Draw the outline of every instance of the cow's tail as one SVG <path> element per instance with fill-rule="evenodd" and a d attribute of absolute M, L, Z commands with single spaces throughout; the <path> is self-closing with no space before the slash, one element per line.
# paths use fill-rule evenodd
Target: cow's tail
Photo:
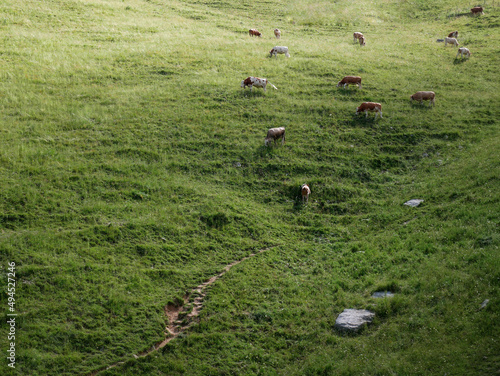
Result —
<path fill-rule="evenodd" d="M 278 90 L 276 86 L 273 85 L 273 84 L 268 81 L 268 84 L 272 86 L 274 89 Z"/>

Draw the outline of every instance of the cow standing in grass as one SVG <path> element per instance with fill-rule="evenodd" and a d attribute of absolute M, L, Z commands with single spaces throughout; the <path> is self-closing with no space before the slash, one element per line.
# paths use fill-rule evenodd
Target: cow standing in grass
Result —
<path fill-rule="evenodd" d="M 273 142 L 273 140 L 275 145 L 277 140 L 281 139 L 282 145 L 285 143 L 285 128 L 283 127 L 279 127 L 277 128 L 272 128 L 268 130 L 267 135 L 265 139 L 265 146 L 270 146 L 271 142 Z"/>
<path fill-rule="evenodd" d="M 289 50 L 288 52 L 288 47 L 284 46 L 275 46 L 270 52 L 270 57 L 274 56 L 273 55 L 277 57 L 277 54 L 283 54 L 287 57 L 290 57 Z"/>
<path fill-rule="evenodd" d="M 448 44 L 453 45 L 458 47 L 459 43 L 457 39 L 455 38 L 446 37 L 444 42 L 444 46 L 446 46 Z"/>
<path fill-rule="evenodd" d="M 429 106 L 434 105 L 435 105 L 435 93 L 432 91 L 418 91 L 410 97 L 412 101 L 415 100 L 420 102 L 418 103 L 423 103 L 424 100 L 429 100 Z"/>
<path fill-rule="evenodd" d="M 356 111 L 356 115 L 360 113 L 365 112 L 366 118 L 368 117 L 368 112 L 375 112 L 375 120 L 379 114 L 382 119 L 382 107 L 380 103 L 370 102 L 364 102 L 358 107 Z"/>
<path fill-rule="evenodd" d="M 456 56 L 456 58 L 458 58 L 459 53 L 461 58 L 467 57 L 470 57 L 471 55 L 471 54 L 468 48 L 464 47 L 460 47 L 462 48 L 459 48 Z"/>
<path fill-rule="evenodd" d="M 357 86 L 361 89 L 362 88 L 361 83 L 361 77 L 357 76 L 345 76 L 342 80 L 338 82 L 337 87 L 343 86 L 344 88 L 349 85 L 359 85 Z"/>
<path fill-rule="evenodd" d="M 364 37 L 362 33 L 358 32 L 354 32 L 353 34 L 354 42 L 355 44 L 359 39 Z"/>
<path fill-rule="evenodd" d="M 245 80 L 241 81 L 241 87 L 245 89 L 248 86 L 252 92 L 253 87 L 260 87 L 264 89 L 265 92 L 268 84 L 272 86 L 273 88 L 277 90 L 277 87 L 270 83 L 267 79 L 263 78 L 249 76 Z"/>
<path fill-rule="evenodd" d="M 255 29 L 250 29 L 249 31 L 249 35 L 252 36 L 262 37 L 262 34 L 258 31 Z"/>
<path fill-rule="evenodd" d="M 471 12 L 473 16 L 474 15 L 484 14 L 483 9 L 482 7 L 478 6 L 479 7 L 475 7 L 471 8 Z"/>
<path fill-rule="evenodd" d="M 308 202 L 309 195 L 311 194 L 311 191 L 308 185 L 307 184 L 303 184 L 301 187 L 301 192 L 303 204 L 307 204 Z"/>

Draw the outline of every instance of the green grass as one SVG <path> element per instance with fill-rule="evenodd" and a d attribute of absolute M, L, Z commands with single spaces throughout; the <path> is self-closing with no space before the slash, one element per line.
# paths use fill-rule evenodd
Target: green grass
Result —
<path fill-rule="evenodd" d="M 125 359 L 126 363 L 101 375 L 489 375 L 499 373 L 500 266 L 498 224 L 499 216 L 499 143 L 498 9 L 487 5 L 481 18 L 466 15 L 472 3 L 447 1 L 271 1 L 57 0 L 41 2 L 5 0 L 0 6 L 0 254 L 2 290 L 7 292 L 7 262 L 16 262 L 16 370 L 0 364 L 2 375 L 83 375 Z M 269 250 L 236 265 L 210 288 L 197 324 L 158 351 L 138 360 L 132 357 L 164 338 L 165 308 L 234 261 L 272 245 Z M 335 318 L 346 308 L 364 308 L 376 311 L 376 321 L 357 336 L 342 335 L 334 329 Z M 456 49 L 435 41 L 458 29 L 460 42 L 472 51 L 471 59 L 455 60 Z M 268 127 L 286 126 L 287 144 L 268 149 L 262 144 Z M 238 84 L 249 75 L 267 77 L 279 90 L 242 90 Z M 382 102 L 384 119 L 353 115 L 362 101 Z M 0 349 L 8 350 L 7 294 L 1 294 Z M 436 91 L 436 106 L 410 104 L 409 96 L 420 89 Z M 363 90 L 335 88 L 344 75 L 362 75 Z M 313 191 L 308 206 L 300 204 L 299 186 L 308 183 Z M 274 45 L 288 45 L 291 57 L 268 58 Z M 354 30 L 367 36 L 367 45 L 362 48 L 351 41 Z M 377 290 L 392 290 L 397 296 L 381 300 L 370 297 Z M 426 200 L 417 209 L 402 205 L 412 197 Z M 249 38 L 248 29 L 256 27 L 264 37 Z M 280 27 L 283 39 L 276 42 L 272 30 Z M 486 298 L 491 301 L 485 309 L 478 309 Z"/>

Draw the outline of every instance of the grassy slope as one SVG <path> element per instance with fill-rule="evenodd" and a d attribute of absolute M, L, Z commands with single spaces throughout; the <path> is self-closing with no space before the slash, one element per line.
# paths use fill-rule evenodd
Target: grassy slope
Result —
<path fill-rule="evenodd" d="M 377 374 L 490 374 L 498 371 L 499 266 L 498 247 L 498 55 L 498 10 L 490 9 L 483 18 L 451 17 L 470 8 L 467 2 L 366 2 L 251 2 L 61 1 L 2 3 L 0 167 L 1 171 L 0 250 L 3 272 L 8 260 L 18 263 L 18 375 L 81 374 L 135 354 L 161 339 L 164 325 L 163 307 L 223 268 L 228 263 L 269 245 L 280 246 L 234 268 L 212 287 L 198 325 L 157 354 L 106 372 L 110 374 Z M 332 329 L 336 317 L 344 308 L 371 308 L 377 312 L 377 322 L 359 337 L 343 337 Z M 457 28 L 462 41 L 474 55 L 466 62 L 454 60 L 456 51 L 434 41 Z M 385 116 L 376 122 L 352 116 L 357 105 L 366 100 L 382 102 Z M 266 150 L 262 145 L 266 130 L 273 126 L 287 126 L 287 147 Z M 238 82 L 250 74 L 268 78 L 279 90 L 242 92 Z M 265 53 L 277 43 L 272 36 L 272 28 L 279 27 L 293 58 L 268 59 Z M 435 109 L 408 104 L 409 95 L 418 90 L 434 90 L 438 96 Z M 334 84 L 347 73 L 363 75 L 363 90 L 338 90 Z M 307 208 L 297 204 L 298 185 L 308 181 L 314 193 Z M 385 287 L 399 292 L 392 300 L 372 300 L 371 293 Z M 355 29 L 368 35 L 367 46 L 361 49 L 350 38 Z M 414 210 L 401 204 L 414 197 L 425 198 L 424 205 Z M 251 26 L 265 32 L 263 39 L 249 38 L 246 32 Z M 476 310 L 486 297 L 491 303 L 485 310 Z M 0 336 L 1 349 L 6 347 L 6 337 Z"/>

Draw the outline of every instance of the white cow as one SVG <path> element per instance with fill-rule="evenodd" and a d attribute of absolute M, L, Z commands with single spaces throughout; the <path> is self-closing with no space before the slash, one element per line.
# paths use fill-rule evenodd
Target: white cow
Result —
<path fill-rule="evenodd" d="M 266 79 L 264 78 L 254 77 L 250 76 L 245 79 L 245 80 L 241 81 L 241 87 L 243 88 L 250 87 L 251 92 L 253 88 L 253 86 L 263 88 L 265 92 L 266 91 L 266 87 L 269 83 L 273 88 L 277 90 L 277 88 Z"/>
<path fill-rule="evenodd" d="M 285 54 L 286 57 L 290 57 L 289 50 L 288 52 L 288 47 L 284 46 L 275 46 L 270 52 L 270 57 L 274 56 L 273 55 L 277 57 L 277 54 Z"/>
<path fill-rule="evenodd" d="M 463 47 L 459 48 L 456 57 L 457 59 L 459 54 L 462 59 L 465 55 L 465 57 L 470 57 L 471 55 L 471 54 L 468 48 Z"/>
<path fill-rule="evenodd" d="M 453 46 L 458 46 L 459 44 L 458 40 L 455 38 L 446 37 L 444 42 L 444 46 L 446 46 L 448 44 L 455 45 Z"/>

